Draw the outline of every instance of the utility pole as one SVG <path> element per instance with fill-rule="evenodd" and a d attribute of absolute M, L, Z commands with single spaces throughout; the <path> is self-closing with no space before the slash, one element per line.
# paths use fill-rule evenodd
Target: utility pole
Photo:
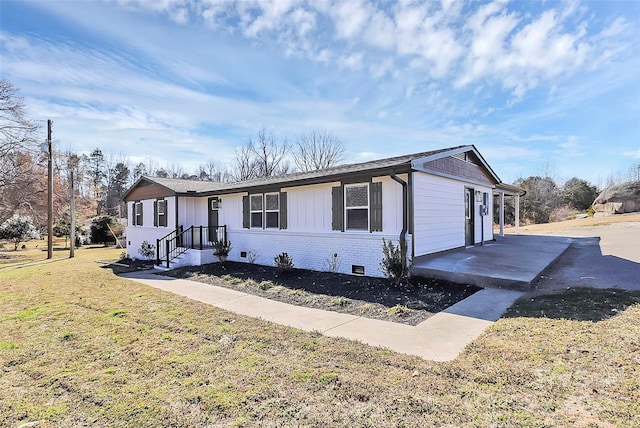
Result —
<path fill-rule="evenodd" d="M 47 132 L 48 156 L 48 204 L 47 219 L 48 241 L 48 252 L 47 259 L 51 259 L 53 256 L 53 175 L 52 152 L 52 121 L 48 119 L 47 124 L 48 131 Z"/>
<path fill-rule="evenodd" d="M 75 214 L 75 200 L 74 177 L 74 173 L 72 169 L 70 172 L 70 215 L 71 219 L 70 226 L 70 253 L 69 258 L 74 258 L 75 242 L 75 231 L 76 227 L 75 225 L 76 221 Z"/>

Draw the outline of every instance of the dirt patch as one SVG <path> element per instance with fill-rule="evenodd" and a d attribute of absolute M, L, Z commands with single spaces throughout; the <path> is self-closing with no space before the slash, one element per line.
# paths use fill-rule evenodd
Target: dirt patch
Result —
<path fill-rule="evenodd" d="M 153 269 L 153 262 L 145 260 L 135 260 L 127 258 L 128 259 L 99 260 L 97 262 L 102 265 L 102 267 L 106 269 L 110 269 L 116 274 L 121 274 L 139 271 L 144 270 L 148 270 Z"/>
<path fill-rule="evenodd" d="M 392 288 L 386 279 L 296 269 L 287 273 L 283 273 L 272 267 L 234 262 L 225 262 L 199 266 L 185 267 L 162 273 L 166 275 L 216 285 L 283 302 L 307 307 L 328 310 L 370 318 L 415 325 L 478 291 L 479 287 L 439 280 L 417 277 L 412 278 L 408 285 L 398 288 Z"/>
<path fill-rule="evenodd" d="M 635 223 L 640 222 L 640 213 L 631 213 L 627 214 L 620 214 L 601 217 L 590 217 L 543 224 L 521 225 L 519 231 L 522 234 L 557 234 L 572 230 L 579 230 L 585 228 L 597 226 L 606 226 L 618 223 Z M 515 228 L 511 227 L 506 227 L 504 232 L 510 234 L 515 233 Z"/>

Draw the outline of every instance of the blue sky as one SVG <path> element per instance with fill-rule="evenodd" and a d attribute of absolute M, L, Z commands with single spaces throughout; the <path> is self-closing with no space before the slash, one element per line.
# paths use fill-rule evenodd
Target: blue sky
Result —
<path fill-rule="evenodd" d="M 492 2 L 432 1 L 216 1 L 212 0 L 0 1 L 0 74 L 20 88 L 34 119 L 54 121 L 54 136 L 60 148 L 88 153 L 94 148 L 158 166 L 178 164 L 187 172 L 211 159 L 226 167 L 236 148 L 265 128 L 279 138 L 294 142 L 299 133 L 326 129 L 345 143 L 348 163 L 464 144 L 474 144 L 505 183 L 521 177 L 550 173 L 560 183 L 576 175 L 598 184 L 640 162 L 640 1 L 496 1 Z"/>

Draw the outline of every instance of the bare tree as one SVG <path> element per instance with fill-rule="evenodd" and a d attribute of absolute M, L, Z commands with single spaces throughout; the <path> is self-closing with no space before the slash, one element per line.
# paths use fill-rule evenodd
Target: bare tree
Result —
<path fill-rule="evenodd" d="M 41 127 L 28 118 L 25 109 L 24 99 L 20 97 L 18 89 L 6 79 L 0 79 L 0 222 L 18 211 L 30 214 L 41 212 L 41 193 L 46 190 L 46 185 L 43 181 L 42 167 L 38 163 L 41 156 L 37 146 L 37 131 Z"/>
<path fill-rule="evenodd" d="M 257 177 L 268 177 L 285 174 L 289 171 L 289 166 L 285 159 L 289 148 L 286 140 L 282 142 L 278 142 L 272 133 L 267 134 L 264 128 L 259 131 L 257 141 L 249 140 L 248 147 L 254 158 L 256 169 Z"/>
<path fill-rule="evenodd" d="M 169 177 L 172 178 L 178 178 L 182 177 L 185 172 L 184 171 L 183 167 L 179 164 L 174 162 L 169 165 L 165 168 Z"/>
<path fill-rule="evenodd" d="M 326 131 L 310 131 L 310 132 L 299 135 L 294 149 L 293 156 L 294 161 L 298 169 L 302 171 L 312 171 L 329 168 L 340 163 L 344 157 L 345 148 L 342 142 L 334 135 Z"/>
<path fill-rule="evenodd" d="M 206 163 L 199 166 L 198 179 L 203 181 L 207 181 L 222 182 L 223 175 L 217 162 L 211 159 L 206 162 Z"/>
<path fill-rule="evenodd" d="M 236 147 L 235 151 L 234 164 L 229 173 L 230 181 L 242 181 L 256 177 L 256 167 L 251 150 L 247 145 Z"/>
<path fill-rule="evenodd" d="M 17 174 L 16 168 L 21 165 L 24 159 L 22 155 L 26 152 L 30 153 L 37 150 L 36 144 L 37 138 L 36 134 L 40 126 L 28 118 L 25 111 L 24 99 L 20 97 L 18 89 L 6 79 L 0 79 L 0 187 L 12 184 L 9 180 L 14 177 L 19 177 L 23 174 Z"/>
<path fill-rule="evenodd" d="M 256 140 L 249 139 L 246 144 L 237 148 L 235 153 L 234 164 L 228 174 L 231 181 L 241 181 L 254 178 L 268 177 L 285 174 L 289 172 L 290 168 L 286 158 L 289 147 L 286 141 L 278 142 L 272 133 L 267 134 L 263 127 L 259 132 Z"/>
<path fill-rule="evenodd" d="M 138 180 L 141 176 L 149 174 L 147 168 L 147 166 L 142 162 L 140 162 L 134 167 L 133 172 L 133 180 L 134 182 Z"/>

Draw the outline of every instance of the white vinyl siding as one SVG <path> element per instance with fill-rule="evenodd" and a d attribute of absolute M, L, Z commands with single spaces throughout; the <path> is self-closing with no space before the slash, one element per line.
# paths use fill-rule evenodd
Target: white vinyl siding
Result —
<path fill-rule="evenodd" d="M 464 246 L 465 242 L 465 216 L 464 195 L 465 183 L 420 172 L 415 172 L 413 176 L 414 198 L 414 234 L 415 256 L 427 254 Z"/>

